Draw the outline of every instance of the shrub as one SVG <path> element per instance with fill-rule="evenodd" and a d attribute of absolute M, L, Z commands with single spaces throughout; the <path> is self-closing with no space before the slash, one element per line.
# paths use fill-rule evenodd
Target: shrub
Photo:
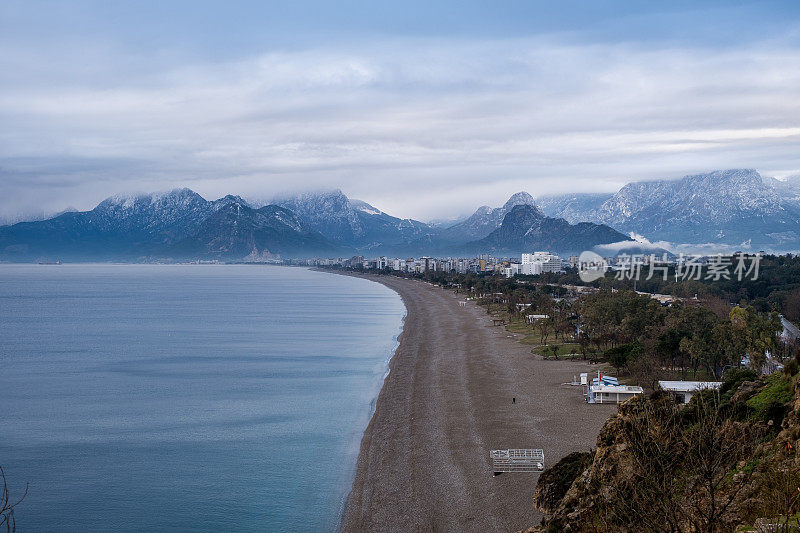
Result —
<path fill-rule="evenodd" d="M 792 380 L 779 373 L 777 373 L 767 378 L 767 385 L 759 392 L 745 403 L 753 410 L 753 418 L 768 421 L 772 420 L 776 426 L 780 425 L 787 411 L 786 405 L 793 397 L 793 391 Z"/>
<path fill-rule="evenodd" d="M 800 371 L 800 367 L 796 360 L 790 360 L 784 367 L 784 373 L 790 377 L 796 375 Z"/>
<path fill-rule="evenodd" d="M 729 391 L 734 391 L 745 381 L 754 381 L 758 379 L 758 375 L 750 368 L 733 368 L 726 372 L 723 383 L 721 387 L 720 392 L 724 394 Z"/>

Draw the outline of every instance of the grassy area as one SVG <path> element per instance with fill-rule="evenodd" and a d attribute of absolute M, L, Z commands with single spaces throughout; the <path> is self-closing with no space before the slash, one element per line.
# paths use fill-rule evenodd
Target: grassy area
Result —
<path fill-rule="evenodd" d="M 532 353 L 536 353 L 545 357 L 553 357 L 553 349 L 556 348 L 556 356 L 559 357 L 580 353 L 580 346 L 576 343 L 561 343 L 557 344 L 541 345 L 532 349 Z"/>
<path fill-rule="evenodd" d="M 782 527 L 785 525 L 797 527 L 800 527 L 800 512 L 786 520 L 785 516 L 775 517 L 769 521 L 781 528 L 775 530 L 776 531 L 783 531 Z M 736 533 L 755 532 L 760 531 L 753 526 L 747 525 L 743 525 L 736 528 Z"/>
<path fill-rule="evenodd" d="M 511 318 L 506 317 L 506 327 L 507 331 L 515 333 L 528 334 L 534 333 L 534 328 L 525 322 L 527 321 Z"/>
<path fill-rule="evenodd" d="M 747 406 L 753 409 L 753 418 L 763 420 L 777 419 L 778 423 L 783 417 L 784 405 L 792 399 L 793 395 L 793 378 L 787 376 L 782 373 L 775 373 L 767 378 L 767 387 L 751 398 L 746 402 Z"/>

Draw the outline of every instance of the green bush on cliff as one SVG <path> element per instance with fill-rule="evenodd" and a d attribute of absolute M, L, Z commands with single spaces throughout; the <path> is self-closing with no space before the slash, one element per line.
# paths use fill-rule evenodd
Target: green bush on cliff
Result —
<path fill-rule="evenodd" d="M 780 425 L 787 411 L 786 404 L 793 399 L 793 379 L 780 373 L 776 373 L 766 378 L 766 386 L 754 396 L 746 402 L 747 406 L 752 409 L 752 416 L 753 420 L 773 421 L 776 426 Z"/>
<path fill-rule="evenodd" d="M 758 379 L 758 375 L 750 368 L 745 367 L 743 368 L 733 368 L 726 372 L 720 391 L 723 395 L 728 392 L 733 392 L 745 381 L 754 381 Z"/>

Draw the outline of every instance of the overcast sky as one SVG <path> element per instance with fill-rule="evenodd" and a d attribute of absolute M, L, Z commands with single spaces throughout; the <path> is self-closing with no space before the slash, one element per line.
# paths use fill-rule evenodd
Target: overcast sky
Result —
<path fill-rule="evenodd" d="M 777 177 L 800 173 L 800 2 L 530 2 L 352 2 L 186 2 L 45 2 L 4 0 L 0 5 L 0 219 L 67 208 L 89 209 L 110 194 L 190 187 L 210 199 L 230 193 L 265 199 L 297 189 L 336 188 L 398 216 L 426 219 L 470 212 L 480 204 L 500 205 L 515 191 L 526 190 L 535 196 L 567 192 L 613 191 L 628 181 L 675 177 L 714 169 L 749 167 Z"/>

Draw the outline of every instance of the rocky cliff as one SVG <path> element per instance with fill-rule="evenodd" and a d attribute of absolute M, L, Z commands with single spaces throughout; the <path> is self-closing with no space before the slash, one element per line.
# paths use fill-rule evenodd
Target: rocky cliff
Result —
<path fill-rule="evenodd" d="M 540 525 L 530 528 L 529 532 L 562 531 L 633 531 L 714 532 L 757 530 L 770 531 L 790 531 L 800 512 L 800 379 L 797 374 L 797 362 L 788 364 L 786 372 L 759 379 L 742 371 L 732 371 L 719 393 L 708 392 L 695 396 L 688 405 L 677 405 L 671 395 L 659 391 L 649 398 L 635 398 L 621 405 L 616 415 L 610 417 L 598 436 L 596 449 L 582 453 L 572 453 L 542 473 L 534 495 L 534 505 L 546 516 Z"/>

